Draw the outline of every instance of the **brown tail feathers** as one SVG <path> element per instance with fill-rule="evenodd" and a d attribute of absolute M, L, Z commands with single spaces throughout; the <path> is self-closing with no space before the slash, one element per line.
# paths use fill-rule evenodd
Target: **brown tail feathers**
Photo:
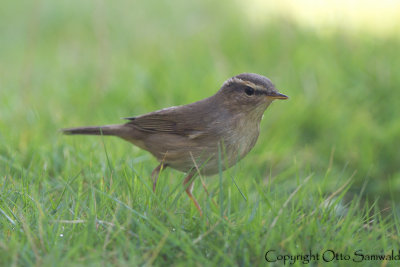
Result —
<path fill-rule="evenodd" d="M 123 124 L 119 124 L 117 125 L 93 126 L 87 127 L 68 128 L 62 129 L 61 130 L 64 134 L 71 135 L 103 135 L 120 136 L 127 132 L 127 127 Z"/>

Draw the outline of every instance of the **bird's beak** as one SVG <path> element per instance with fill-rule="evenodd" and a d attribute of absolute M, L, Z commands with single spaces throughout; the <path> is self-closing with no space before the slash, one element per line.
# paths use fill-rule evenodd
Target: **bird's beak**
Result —
<path fill-rule="evenodd" d="M 285 95 L 278 92 L 274 92 L 270 93 L 266 96 L 273 99 L 279 99 L 283 100 L 288 99 L 288 96 Z"/>

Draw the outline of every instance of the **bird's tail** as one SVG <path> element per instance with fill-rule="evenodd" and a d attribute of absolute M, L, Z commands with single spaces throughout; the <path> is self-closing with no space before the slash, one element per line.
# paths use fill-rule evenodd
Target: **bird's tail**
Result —
<path fill-rule="evenodd" d="M 121 136 L 125 134 L 128 129 L 127 128 L 124 124 L 119 124 L 115 125 L 93 126 L 85 127 L 69 128 L 61 129 L 62 133 L 69 135 L 104 135 L 117 136 Z"/>

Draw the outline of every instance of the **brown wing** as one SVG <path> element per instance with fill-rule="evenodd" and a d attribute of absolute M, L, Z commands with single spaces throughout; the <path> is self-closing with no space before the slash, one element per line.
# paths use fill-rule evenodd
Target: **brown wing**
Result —
<path fill-rule="evenodd" d="M 142 131 L 152 133 L 166 133 L 179 135 L 187 137 L 190 139 L 200 138 L 210 135 L 216 135 L 219 133 L 214 130 L 219 128 L 214 126 L 223 122 L 219 119 L 227 116 L 222 113 L 227 111 L 223 109 L 215 109 L 220 106 L 215 102 L 214 98 L 211 97 L 197 102 L 182 106 L 177 106 L 163 109 L 139 116 L 127 118 L 130 122 L 126 123 Z"/>
<path fill-rule="evenodd" d="M 151 133 L 158 133 L 156 132 L 175 134 L 185 136 L 192 138 L 200 136 L 204 129 L 200 129 L 199 125 L 196 126 L 193 120 L 189 117 L 171 113 L 167 114 L 154 113 L 150 113 L 141 116 L 128 118 L 127 119 L 131 120 L 127 124 L 131 125 L 140 130 Z"/>
<path fill-rule="evenodd" d="M 166 118 L 165 116 L 153 115 L 147 115 L 138 117 L 130 118 L 131 121 L 128 123 L 135 126 L 141 130 L 151 132 L 173 132 L 177 130 L 177 122 L 172 118 Z"/>

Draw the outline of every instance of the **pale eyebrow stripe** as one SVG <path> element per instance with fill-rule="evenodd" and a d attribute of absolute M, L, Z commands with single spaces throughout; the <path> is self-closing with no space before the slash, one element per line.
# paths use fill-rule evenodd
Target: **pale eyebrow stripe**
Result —
<path fill-rule="evenodd" d="M 255 84 L 249 81 L 246 81 L 235 77 L 230 79 L 225 83 L 229 84 L 235 82 L 240 83 L 246 86 L 252 87 L 255 91 L 255 94 L 258 95 L 266 95 L 268 94 L 266 89 L 263 87 Z"/>
<path fill-rule="evenodd" d="M 236 77 L 233 77 L 231 78 L 224 83 L 223 86 L 226 85 L 228 85 L 234 82 L 241 83 L 241 84 L 253 87 L 255 89 L 257 86 L 253 83 L 249 81 L 246 81 Z"/>
<path fill-rule="evenodd" d="M 244 85 L 252 87 L 255 90 L 255 94 L 258 95 L 267 94 L 267 92 L 264 87 L 257 85 L 249 81 L 246 81 L 240 80 L 240 83 L 244 84 Z"/>
<path fill-rule="evenodd" d="M 240 83 L 245 84 L 243 85 L 249 86 L 255 89 L 258 87 L 257 85 L 249 81 L 240 80 Z"/>

